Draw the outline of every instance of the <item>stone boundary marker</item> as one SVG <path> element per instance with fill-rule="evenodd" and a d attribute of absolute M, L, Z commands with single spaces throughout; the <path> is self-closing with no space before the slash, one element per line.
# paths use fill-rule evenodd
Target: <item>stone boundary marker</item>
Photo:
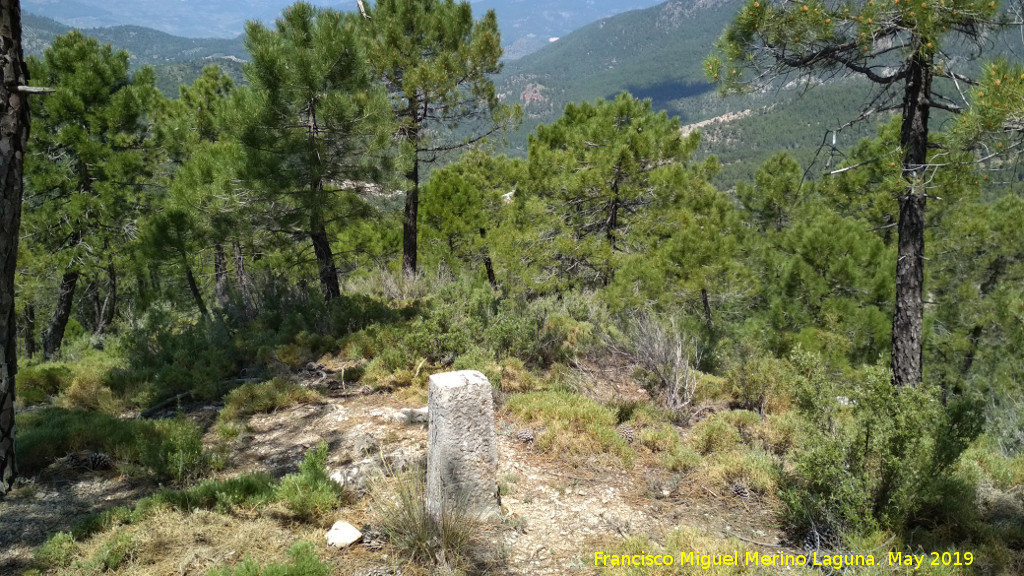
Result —
<path fill-rule="evenodd" d="M 431 375 L 428 387 L 429 440 L 427 460 L 427 511 L 437 522 L 446 506 L 465 506 L 468 513 L 485 518 L 495 518 L 501 515 L 497 491 L 497 446 L 494 423 L 492 388 L 486 377 L 478 371 L 466 370 Z"/>

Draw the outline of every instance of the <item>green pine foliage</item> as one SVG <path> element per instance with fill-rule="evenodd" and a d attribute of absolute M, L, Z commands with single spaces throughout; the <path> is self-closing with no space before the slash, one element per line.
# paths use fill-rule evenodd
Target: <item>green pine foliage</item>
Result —
<path fill-rule="evenodd" d="M 481 137 L 516 123 L 517 111 L 504 105 L 490 77 L 500 69 L 500 42 L 493 12 L 474 19 L 468 2 L 376 2 L 367 18 L 297 3 L 271 27 L 249 24 L 244 86 L 223 69 L 208 67 L 172 101 L 158 96 L 150 69 L 130 73 L 130 56 L 71 31 L 31 63 L 33 81 L 57 92 L 32 96 L 34 119 L 18 277 L 19 398 L 18 453 L 24 473 L 42 471 L 70 449 L 106 452 L 126 475 L 183 486 L 96 517 L 78 533 L 58 535 L 38 551 L 38 564 L 58 568 L 80 559 L 110 570 L 139 553 L 137 542 L 117 536 L 92 559 L 73 558 L 89 534 L 140 521 L 153 510 L 237 512 L 287 508 L 294 520 L 320 524 L 346 497 L 326 476 L 326 446 L 311 450 L 295 475 L 202 481 L 214 461 L 202 446 L 202 430 L 185 417 L 159 421 L 121 418 L 171 399 L 225 402 L 217 429 L 223 441 L 241 435 L 248 416 L 324 399 L 303 382 L 309 362 L 344 366 L 330 375 L 331 388 L 361 388 L 422 401 L 429 374 L 455 369 L 479 369 L 491 379 L 501 416 L 535 433 L 531 447 L 579 463 L 598 457 L 616 466 L 657 467 L 723 488 L 737 481 L 774 507 L 794 537 L 827 526 L 854 538 L 885 530 L 926 547 L 933 537 L 994 546 L 1012 556 L 1010 536 L 975 507 L 975 485 L 1010 491 L 1021 476 L 1024 333 L 1024 207 L 1013 172 L 1021 68 L 999 61 L 968 94 L 978 106 L 931 137 L 926 159 L 941 168 L 928 176 L 923 384 L 894 393 L 889 366 L 899 207 L 894 196 L 907 187 L 894 116 L 857 143 L 845 138 L 812 170 L 800 136 L 823 103 L 779 107 L 791 125 L 773 128 L 763 113 L 687 135 L 656 101 L 628 93 L 552 108 L 550 117 L 538 116 L 523 157 L 508 157 Z M 791 45 L 810 50 L 828 35 L 878 31 L 877 18 L 905 17 L 928 27 L 951 17 L 938 7 L 860 6 L 852 16 L 815 3 L 783 7 L 765 1 L 733 27 L 725 42 L 752 40 L 761 31 L 781 39 L 791 11 L 802 36 Z M 400 487 L 388 534 L 407 555 L 430 563 L 447 529 L 422 521 L 419 486 Z M 655 346 L 660 354 L 628 378 L 655 393 L 641 401 L 607 401 L 588 375 L 610 357 L 635 365 Z M 331 569 L 304 548 L 288 564 L 220 566 L 220 574 L 313 574 Z M 819 86 L 842 107 L 864 95 L 852 83 Z M 63 334 L 60 357 L 39 362 L 40 344 Z M 721 165 L 710 153 L 744 145 L 743 161 Z M 732 75 L 726 45 L 711 72 Z M 417 241 L 415 275 L 408 265 L 410 230 Z M 463 554 L 465 530 L 455 530 L 451 550 Z"/>

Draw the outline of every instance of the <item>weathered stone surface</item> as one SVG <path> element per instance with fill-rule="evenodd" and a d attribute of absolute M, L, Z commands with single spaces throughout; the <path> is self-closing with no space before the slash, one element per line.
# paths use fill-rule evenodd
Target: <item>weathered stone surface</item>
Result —
<path fill-rule="evenodd" d="M 326 534 L 327 544 L 338 548 L 344 548 L 358 542 L 362 537 L 362 533 L 348 522 L 338 520 Z"/>
<path fill-rule="evenodd" d="M 427 460 L 427 510 L 436 519 L 440 518 L 442 510 L 447 506 L 465 506 L 472 513 L 485 517 L 494 517 L 500 514 L 497 492 L 497 446 L 494 425 L 492 388 L 485 376 L 478 371 L 460 371 L 431 375 L 428 388 L 429 426 L 429 442 Z"/>
<path fill-rule="evenodd" d="M 345 489 L 360 492 L 367 490 L 374 480 L 414 469 L 422 470 L 426 462 L 426 455 L 423 450 L 414 448 L 406 447 L 383 453 L 379 452 L 375 455 L 345 464 L 332 470 L 329 475 L 330 479 L 337 483 Z"/>

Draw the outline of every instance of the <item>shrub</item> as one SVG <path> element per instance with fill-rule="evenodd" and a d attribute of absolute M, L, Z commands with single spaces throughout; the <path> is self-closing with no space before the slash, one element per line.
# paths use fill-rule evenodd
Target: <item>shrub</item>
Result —
<path fill-rule="evenodd" d="M 780 474 L 780 466 L 767 452 L 757 449 L 747 449 L 716 453 L 706 462 L 708 478 L 719 485 L 727 487 L 737 482 L 741 483 L 753 492 L 764 495 L 771 495 L 776 493 Z"/>
<path fill-rule="evenodd" d="M 248 557 L 237 566 L 216 568 L 209 572 L 207 576 L 329 576 L 332 572 L 332 567 L 319 559 L 316 555 L 314 546 L 311 542 L 301 541 L 293 545 L 288 551 L 289 562 L 285 564 L 273 563 L 263 567 Z"/>
<path fill-rule="evenodd" d="M 684 337 L 679 331 L 675 319 L 670 319 L 666 327 L 653 313 L 644 312 L 630 320 L 627 331 L 628 347 L 638 368 L 634 373 L 634 379 L 657 401 L 673 413 L 679 422 L 689 421 L 698 382 L 698 373 L 695 367 L 700 363 L 700 352 L 695 341 Z"/>
<path fill-rule="evenodd" d="M 785 407 L 788 393 L 794 379 L 792 368 L 787 361 L 769 357 L 745 358 L 741 362 L 729 369 L 726 375 L 730 385 L 732 395 L 738 407 L 764 414 L 771 403 Z"/>
<path fill-rule="evenodd" d="M 805 442 L 797 452 L 796 465 L 785 492 L 786 518 L 797 529 L 825 525 L 858 535 L 881 528 L 899 530 L 920 519 L 931 523 L 945 518 L 954 525 L 967 519 L 953 517 L 958 503 L 970 489 L 954 477 L 954 466 L 963 452 L 982 430 L 981 404 L 966 398 L 951 398 L 944 407 L 936 389 L 927 385 L 893 390 L 890 373 L 885 367 L 869 367 L 858 372 L 850 383 L 836 381 L 824 374 L 816 357 L 798 350 L 794 355 L 797 366 L 808 378 L 797 391 L 798 406 L 806 427 Z M 839 403 L 840 395 L 849 399 L 847 407 Z"/>
<path fill-rule="evenodd" d="M 690 436 L 690 445 L 698 452 L 704 455 L 731 450 L 741 443 L 742 439 L 738 430 L 719 414 L 715 414 L 694 426 Z"/>
<path fill-rule="evenodd" d="M 117 570 L 123 565 L 134 560 L 138 546 L 130 534 L 122 532 L 117 534 L 106 543 L 86 564 L 87 568 L 97 570 L 101 572 Z"/>
<path fill-rule="evenodd" d="M 207 464 L 202 442 L 202 431 L 195 423 L 180 414 L 176 419 L 160 420 L 152 423 L 152 426 L 140 432 L 145 436 L 138 439 L 139 444 L 144 447 L 142 463 L 149 468 L 160 478 L 169 478 L 181 483 L 197 478 L 205 471 Z"/>
<path fill-rule="evenodd" d="M 220 413 L 219 418 L 220 422 L 229 422 L 253 414 L 270 412 L 295 405 L 304 402 L 311 402 L 320 398 L 319 394 L 282 378 L 276 378 L 269 381 L 258 383 L 247 383 L 229 393 L 225 398 L 225 404 Z"/>
<path fill-rule="evenodd" d="M 662 466 L 669 470 L 679 472 L 688 472 L 698 467 L 701 462 L 701 456 L 691 448 L 682 444 L 678 444 L 662 455 L 660 459 Z"/>
<path fill-rule="evenodd" d="M 160 421 L 134 420 L 121 420 L 106 414 L 58 408 L 49 408 L 17 415 L 18 435 L 17 447 L 19 463 L 24 473 L 29 474 L 36 472 L 69 452 L 88 450 L 102 452 L 124 464 L 134 464 L 159 479 L 187 480 L 201 474 L 205 464 L 201 441 L 202 433 L 195 424 L 184 418 Z"/>
<path fill-rule="evenodd" d="M 59 532 L 48 539 L 45 543 L 35 550 L 34 555 L 34 563 L 40 570 L 47 570 L 69 566 L 78 548 L 77 544 L 73 535 L 65 532 Z"/>
<path fill-rule="evenodd" d="M 44 363 L 38 365 L 23 367 L 19 370 L 16 381 L 18 398 L 27 404 L 33 404 L 43 402 L 47 397 L 55 395 L 70 385 L 73 377 L 72 370 L 64 363 Z"/>
<path fill-rule="evenodd" d="M 133 514 L 136 519 L 143 517 L 151 510 L 161 507 L 168 507 L 187 512 L 191 512 L 200 509 L 214 510 L 224 513 L 230 512 L 242 506 L 253 506 L 269 502 L 275 492 L 275 482 L 272 477 L 264 474 L 247 474 L 225 480 L 207 480 L 196 486 L 182 490 L 174 490 L 166 489 L 141 500 L 137 503 Z"/>
<path fill-rule="evenodd" d="M 328 450 L 327 442 L 320 442 L 316 448 L 307 452 L 306 457 L 299 465 L 299 473 L 286 475 L 281 481 L 275 492 L 275 496 L 298 518 L 305 521 L 311 521 L 321 518 L 341 505 L 343 493 L 342 487 L 330 479 L 326 469 Z"/>

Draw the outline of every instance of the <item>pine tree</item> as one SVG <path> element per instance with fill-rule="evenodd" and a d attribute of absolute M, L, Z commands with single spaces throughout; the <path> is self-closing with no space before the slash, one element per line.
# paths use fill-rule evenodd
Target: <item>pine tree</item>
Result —
<path fill-rule="evenodd" d="M 610 285 L 624 255 L 641 253 L 651 246 L 648 234 L 676 208 L 692 178 L 687 162 L 699 143 L 699 134 L 681 137 L 678 119 L 669 119 L 665 113 L 654 113 L 649 100 L 639 101 L 626 92 L 611 101 L 567 105 L 564 115 L 553 124 L 539 127 L 529 141 L 528 193 L 541 197 L 556 220 L 548 224 L 552 229 L 544 234 L 546 246 L 541 247 L 548 255 L 541 274 L 550 283 L 597 287 Z"/>
<path fill-rule="evenodd" d="M 929 156 L 930 119 L 933 108 L 959 113 L 960 107 L 944 97 L 938 78 L 964 78 L 942 50 L 961 41 L 980 43 L 988 32 L 999 26 L 997 3 L 971 0 L 945 0 L 941 2 L 810 1 L 748 0 L 724 33 L 718 47 L 719 53 L 706 60 L 706 74 L 727 89 L 738 89 L 771 81 L 792 71 L 806 78 L 849 74 L 864 78 L 878 87 L 878 97 L 871 102 L 870 111 L 892 107 L 902 112 L 898 146 L 898 163 L 902 168 L 903 185 L 895 192 L 898 205 L 897 230 L 896 295 L 892 329 L 892 366 L 896 386 L 916 386 L 922 378 L 925 211 L 928 196 L 936 194 L 929 183 L 934 169 Z M 743 75 L 753 70 L 754 82 L 748 83 Z"/>
<path fill-rule="evenodd" d="M 423 234 L 428 244 L 437 244 L 435 250 L 448 257 L 469 262 L 474 265 L 481 265 L 492 288 L 497 289 L 499 285 L 493 259 L 491 246 L 495 229 L 502 225 L 502 210 L 511 200 L 517 185 L 525 176 L 525 163 L 521 160 L 492 156 L 481 150 L 471 150 L 462 156 L 459 161 L 433 173 L 423 193 Z"/>
<path fill-rule="evenodd" d="M 149 115 L 160 98 L 152 69 L 144 68 L 129 77 L 127 52 L 119 51 L 74 31 L 56 38 L 41 60 L 31 57 L 28 64 L 34 81 L 57 88 L 55 93 L 41 99 L 34 115 L 37 125 L 26 164 L 27 187 L 25 234 L 34 245 L 33 250 L 51 255 L 51 266 L 61 274 L 56 306 L 43 336 L 43 355 L 49 359 L 59 350 L 81 276 L 85 275 L 94 286 L 97 303 L 93 329 L 99 334 L 113 319 L 117 303 L 118 268 L 134 238 L 135 218 L 146 202 L 142 188 L 151 178 L 155 163 Z M 100 301 L 98 284 L 101 276 L 106 284 L 106 296 Z"/>
<path fill-rule="evenodd" d="M 414 274 L 417 269 L 419 193 L 423 174 L 422 163 L 435 161 L 440 153 L 465 147 L 517 121 L 521 113 L 500 103 L 493 84 L 487 76 L 500 71 L 500 35 L 493 10 L 474 23 L 470 2 L 450 0 L 379 0 L 368 12 L 363 27 L 368 39 L 370 57 L 377 75 L 382 79 L 391 97 L 398 124 L 398 135 L 403 141 L 409 160 L 403 229 L 403 271 Z M 448 131 L 449 139 L 438 138 L 444 131 Z"/>
<path fill-rule="evenodd" d="M 15 380 L 17 372 L 15 302 L 15 273 L 17 262 L 23 186 L 23 164 L 30 122 L 27 93 L 18 88 L 28 84 L 28 77 L 24 62 L 21 39 L 21 13 L 19 0 L 0 0 L 0 58 L 3 62 L 2 76 L 4 80 L 0 85 L 0 500 L 9 492 L 18 473 L 15 448 Z"/>
<path fill-rule="evenodd" d="M 242 139 L 247 157 L 243 175 L 263 190 L 266 209 L 279 226 L 292 235 L 304 235 L 310 240 L 316 260 L 321 288 L 327 301 L 340 296 L 340 285 L 329 228 L 339 217 L 345 204 L 359 201 L 353 197 L 389 165 L 382 151 L 389 147 L 392 131 L 386 94 L 372 86 L 364 48 L 359 44 L 353 15 L 319 8 L 300 2 L 286 9 L 272 30 L 255 21 L 247 25 L 245 43 L 253 58 L 243 71 L 253 90 L 241 91 L 235 104 L 238 121 L 245 124 Z"/>
<path fill-rule="evenodd" d="M 183 270 L 188 290 L 197 308 L 204 317 L 208 316 L 207 306 L 194 270 L 196 255 L 212 247 L 215 282 L 214 294 L 218 307 L 228 306 L 227 245 L 241 243 L 250 226 L 244 194 L 237 190 L 236 182 L 243 158 L 242 149 L 229 124 L 233 81 L 216 66 L 207 66 L 191 86 L 180 86 L 180 98 L 168 102 L 159 128 L 160 144 L 167 149 L 175 167 L 168 184 L 166 197 L 160 199 L 159 207 L 142 223 L 142 247 L 154 266 L 166 262 Z M 247 305 L 250 296 L 242 294 Z"/>

